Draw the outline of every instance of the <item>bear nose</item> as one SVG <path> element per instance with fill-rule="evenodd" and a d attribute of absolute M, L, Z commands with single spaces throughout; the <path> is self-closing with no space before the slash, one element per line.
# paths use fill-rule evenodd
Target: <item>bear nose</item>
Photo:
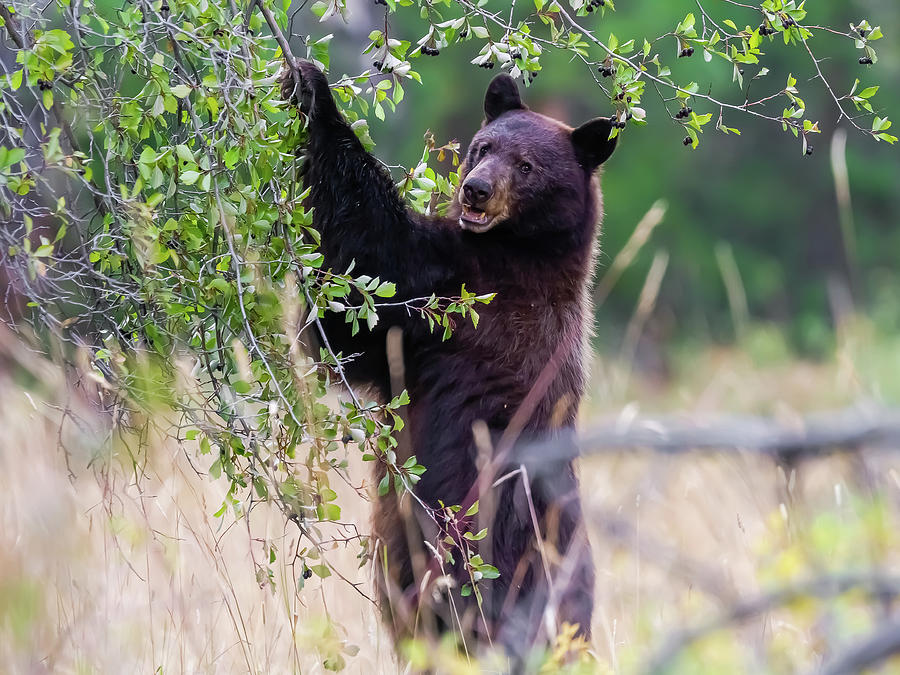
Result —
<path fill-rule="evenodd" d="M 467 180 L 463 186 L 463 190 L 466 201 L 470 206 L 480 206 L 492 196 L 492 186 L 485 180 L 473 177 Z"/>

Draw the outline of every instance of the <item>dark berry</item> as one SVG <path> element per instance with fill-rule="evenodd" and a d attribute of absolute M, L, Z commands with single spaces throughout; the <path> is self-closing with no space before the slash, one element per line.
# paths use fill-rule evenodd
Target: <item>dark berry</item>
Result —
<path fill-rule="evenodd" d="M 740 70 L 739 68 L 739 74 L 742 75 L 743 75 L 745 71 L 744 70 L 742 67 Z"/>
<path fill-rule="evenodd" d="M 688 47 L 682 49 L 679 55 L 679 58 L 684 57 L 689 57 L 693 55 L 694 53 L 694 48 L 692 47 Z"/>
<path fill-rule="evenodd" d="M 867 57 L 863 57 L 859 58 L 859 63 L 863 65 L 872 65 L 873 61 L 871 57 L 865 56 Z"/>
<path fill-rule="evenodd" d="M 373 63 L 373 67 L 378 70 L 381 70 L 383 66 L 383 63 L 380 61 L 376 61 Z"/>
<path fill-rule="evenodd" d="M 865 38 L 868 33 L 869 32 L 865 29 L 859 29 L 858 34 L 861 36 L 859 37 Z"/>
<path fill-rule="evenodd" d="M 686 146 L 692 145 L 693 140 L 689 137 L 685 137 L 683 141 L 683 145 Z"/>
<path fill-rule="evenodd" d="M 313 575 L 312 571 L 308 568 L 304 569 L 304 570 L 302 575 L 304 579 L 308 579 Z"/>
<path fill-rule="evenodd" d="M 161 12 L 166 13 L 170 11 L 170 8 L 168 4 L 164 3 L 161 7 Z"/>
<path fill-rule="evenodd" d="M 460 31 L 459 36 L 460 38 L 464 38 L 467 36 L 468 32 L 466 29 L 464 29 Z"/>
<path fill-rule="evenodd" d="M 632 97 L 630 96 L 629 95 L 626 99 L 626 101 L 630 103 L 631 101 L 632 103 Z"/>
<path fill-rule="evenodd" d="M 811 145 L 807 145 L 807 147 L 805 153 L 807 156 L 812 155 L 814 151 L 814 147 Z"/>

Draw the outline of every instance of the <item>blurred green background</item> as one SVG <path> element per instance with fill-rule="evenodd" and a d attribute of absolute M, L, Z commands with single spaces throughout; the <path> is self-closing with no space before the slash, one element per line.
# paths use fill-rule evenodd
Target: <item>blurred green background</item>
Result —
<path fill-rule="evenodd" d="M 641 349 L 675 341 L 728 342 L 735 338 L 735 328 L 715 250 L 724 241 L 732 247 L 753 321 L 773 321 L 783 326 L 792 347 L 802 355 L 817 357 L 829 353 L 834 343 L 835 303 L 870 312 L 884 332 L 894 333 L 900 323 L 897 257 L 900 253 L 900 151 L 852 129 L 845 119 L 840 126 L 848 130 L 846 153 L 853 207 L 853 230 L 848 242 L 843 237 L 829 152 L 839 112 L 820 81 L 813 81 L 815 66 L 804 49 L 774 41 L 763 45 L 770 74 L 752 84 L 751 96 L 759 97 L 782 89 L 789 73 L 794 73 L 810 119 L 818 120 L 822 133 L 813 137 L 814 155 L 803 157 L 799 143 L 776 124 L 731 111 L 723 122 L 742 131 L 742 136 L 726 136 L 709 125 L 697 151 L 682 146 L 683 129 L 668 119 L 660 98 L 649 86 L 644 101 L 650 125 L 629 127 L 603 175 L 605 210 L 599 273 L 611 262 L 656 199 L 668 202 L 668 214 L 598 312 L 598 348 L 618 343 L 632 314 L 655 252 L 663 248 L 671 255 L 655 311 L 647 324 Z M 483 90 L 496 71 L 483 70 L 468 63 L 477 53 L 472 42 L 413 60 L 425 84 L 408 86 L 404 103 L 384 123 L 370 116 L 376 154 L 388 164 L 414 166 L 422 153 L 422 135 L 430 128 L 439 143 L 455 138 L 465 146 L 480 123 Z M 886 38 L 876 43 L 880 59 L 873 68 L 858 64 L 859 53 L 849 39 L 818 32 L 810 45 L 838 96 L 848 93 L 857 77 L 863 86 L 882 85 L 873 102 L 877 113 L 900 116 L 900 4 L 893 0 L 815 0 L 807 3 L 807 24 L 847 29 L 864 18 L 882 27 Z M 524 94 L 529 106 L 574 124 L 610 112 L 611 106 L 583 64 L 558 53 L 545 52 L 542 74 Z M 685 0 L 620 0 L 615 11 L 581 20 L 603 38 L 614 32 L 621 40 L 654 38 L 671 30 L 689 10 L 699 15 L 696 3 Z M 348 24 L 334 18 L 318 26 L 301 20 L 294 30 L 318 37 L 333 31 L 331 77 L 372 66 L 368 57 L 358 54 L 369 30 L 384 27 L 383 8 L 366 0 L 351 4 Z M 673 63 L 674 79 L 683 84 L 694 80 L 721 100 L 741 104 L 744 95 L 732 81 L 731 66 L 720 59 L 705 64 L 700 56 L 674 60 L 675 40 L 670 37 L 657 45 Z M 425 26 L 411 7 L 390 17 L 390 35 L 417 43 Z M 759 24 L 759 13 L 717 1 L 703 5 L 718 18 L 732 17 L 739 26 Z M 719 111 L 697 100 L 691 104 L 698 113 Z M 782 96 L 766 111 L 778 116 L 785 104 Z M 746 66 L 745 84 L 761 68 Z M 510 4 L 493 2 L 486 7 L 494 10 Z M 520 2 L 523 15 L 534 7 Z"/>

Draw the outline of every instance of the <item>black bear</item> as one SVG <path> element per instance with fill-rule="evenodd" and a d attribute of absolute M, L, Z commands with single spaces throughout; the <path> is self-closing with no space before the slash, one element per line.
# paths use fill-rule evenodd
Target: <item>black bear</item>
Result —
<path fill-rule="evenodd" d="M 593 269 L 601 201 L 596 170 L 614 151 L 613 120 L 599 117 L 575 129 L 526 108 L 511 77 L 499 74 L 490 84 L 484 100 L 485 123 L 472 140 L 461 168 L 460 186 L 446 217 L 424 216 L 406 207 L 383 165 L 366 151 L 336 106 L 326 77 L 314 64 L 301 60 L 281 75 L 282 97 L 296 101 L 307 117 L 308 139 L 303 174 L 327 266 L 340 273 L 355 261 L 355 272 L 396 282 L 397 300 L 458 296 L 462 285 L 477 293 L 497 293 L 493 301 L 482 308 L 478 328 L 462 320 L 446 342 L 415 313 L 400 307 L 383 308 L 376 329 L 352 335 L 341 314 L 326 314 L 325 332 L 332 348 L 353 357 L 346 366 L 351 381 L 369 384 L 381 397 L 390 397 L 396 370 L 388 362 L 402 357 L 402 378 L 410 398 L 400 456 L 415 455 L 427 469 L 415 489 L 415 499 L 385 495 L 376 501 L 373 528 L 377 582 L 382 606 L 396 636 L 408 636 L 431 629 L 456 631 L 462 640 L 503 645 L 509 654 L 522 658 L 535 644 L 545 644 L 565 621 L 589 638 L 594 576 L 570 454 L 526 460 L 520 451 L 530 441 L 562 441 L 573 429 L 585 382 L 584 363 L 592 315 L 588 292 Z M 499 570 L 499 578 L 479 582 L 480 608 L 467 585 L 473 578 L 460 556 L 437 562 L 435 552 L 446 535 L 447 522 L 434 514 L 443 505 L 470 505 L 474 497 L 482 499 L 476 527 L 489 523 L 486 539 L 467 542 Z M 495 470 L 484 481 L 483 460 L 487 456 Z"/>

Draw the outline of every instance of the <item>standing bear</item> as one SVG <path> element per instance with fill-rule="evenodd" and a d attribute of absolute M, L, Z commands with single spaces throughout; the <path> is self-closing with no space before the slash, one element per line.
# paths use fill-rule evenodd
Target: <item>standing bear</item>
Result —
<path fill-rule="evenodd" d="M 519 662 L 536 646 L 545 645 L 566 622 L 587 638 L 590 634 L 594 574 L 570 452 L 559 452 L 572 434 L 585 383 L 585 358 L 592 317 L 588 288 L 592 278 L 601 200 L 596 170 L 614 151 L 613 120 L 599 117 L 575 128 L 527 109 L 512 78 L 500 74 L 490 83 L 484 101 L 485 121 L 470 143 L 460 174 L 460 186 L 445 217 L 420 215 L 406 207 L 383 165 L 366 151 L 336 106 L 326 77 L 314 64 L 300 60 L 280 78 L 282 97 L 297 102 L 307 119 L 308 137 L 303 176 L 327 268 L 342 272 L 355 262 L 355 272 L 395 282 L 398 302 L 420 298 L 459 296 L 462 285 L 479 294 L 497 293 L 482 310 L 478 327 L 461 320 L 446 342 L 418 314 L 396 305 L 380 309 L 377 327 L 353 335 L 341 314 L 327 313 L 323 327 L 331 347 L 349 358 L 345 370 L 351 381 L 371 387 L 383 400 L 405 387 L 410 395 L 397 461 L 414 454 L 426 470 L 411 496 L 379 496 L 374 508 L 375 574 L 382 608 L 396 638 L 453 631 L 465 646 L 499 644 Z M 463 528 L 471 532 L 465 544 L 498 570 L 500 577 L 480 580 L 471 593 L 472 572 L 459 550 L 447 552 L 447 545 Z M 447 523 L 444 506 L 464 505 L 459 515 L 480 498 L 478 515 Z M 475 533 L 488 526 L 487 536 L 479 540 Z M 387 470 L 379 461 L 376 480 Z"/>

